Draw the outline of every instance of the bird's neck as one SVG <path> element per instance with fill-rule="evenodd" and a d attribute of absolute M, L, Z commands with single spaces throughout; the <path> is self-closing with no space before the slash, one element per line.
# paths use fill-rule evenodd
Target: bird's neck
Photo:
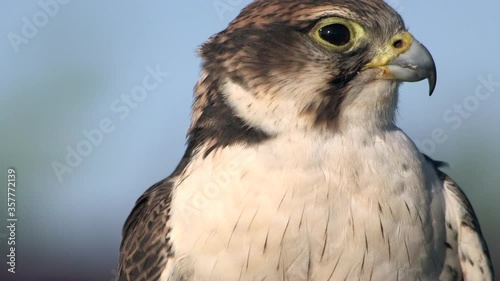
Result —
<path fill-rule="evenodd" d="M 237 143 L 248 145 L 257 144 L 279 135 L 296 134 L 300 135 L 304 134 L 328 137 L 333 134 L 352 133 L 359 136 L 376 135 L 394 128 L 395 114 L 398 96 L 396 83 L 381 80 L 373 82 L 370 87 L 361 87 L 357 93 L 355 88 L 351 89 L 342 102 L 340 111 L 335 122 L 330 122 L 334 126 L 324 127 L 319 127 L 314 120 L 303 115 L 303 105 L 296 101 L 285 99 L 278 99 L 270 95 L 259 96 L 247 91 L 241 86 L 230 81 L 223 83 L 212 81 L 206 76 L 197 87 L 196 99 L 193 110 L 193 121 L 189 133 L 189 150 L 196 150 L 200 145 L 210 143 L 211 147 L 207 152 Z"/>
<path fill-rule="evenodd" d="M 343 108 L 340 119 L 339 126 L 341 131 L 348 130 L 364 130 L 369 132 L 385 130 L 395 127 L 395 114 L 397 109 L 398 99 L 398 84 L 391 81 L 383 80 L 378 80 L 371 83 L 371 87 L 363 87 L 357 92 L 352 92 L 347 96 L 343 102 Z"/>
<path fill-rule="evenodd" d="M 354 87 L 345 95 L 339 107 L 338 114 L 328 116 L 333 119 L 326 122 L 318 122 L 317 114 L 304 114 L 306 108 L 310 103 L 303 97 L 288 98 L 287 95 L 256 95 L 246 90 L 236 83 L 228 82 L 224 84 L 223 91 L 227 103 L 242 120 L 251 127 L 259 128 L 271 135 L 277 135 L 294 131 L 301 132 L 312 132 L 335 133 L 352 129 L 365 130 L 369 133 L 375 131 L 386 130 L 394 127 L 398 96 L 397 91 L 398 87 L 397 83 L 386 80 L 378 80 L 371 83 L 370 87 L 359 87 L 359 91 Z M 320 108 L 317 110 L 331 110 L 328 108 Z"/>
<path fill-rule="evenodd" d="M 222 95 L 219 82 L 204 74 L 197 85 L 195 95 L 195 101 L 193 105 L 192 118 L 192 122 L 188 134 L 188 147 L 185 157 L 189 158 L 203 146 L 205 146 L 204 157 L 213 151 L 218 149 L 236 144 L 251 145 L 262 142 L 273 137 L 259 127 L 250 124 L 236 113 L 234 108 L 228 104 L 227 99 Z"/>

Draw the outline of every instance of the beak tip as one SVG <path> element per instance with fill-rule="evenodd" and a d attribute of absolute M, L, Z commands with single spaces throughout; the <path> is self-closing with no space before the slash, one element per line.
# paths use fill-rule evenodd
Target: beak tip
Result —
<path fill-rule="evenodd" d="M 437 82 L 437 77 L 435 69 L 428 78 L 429 86 L 429 96 L 432 96 L 436 88 Z"/>

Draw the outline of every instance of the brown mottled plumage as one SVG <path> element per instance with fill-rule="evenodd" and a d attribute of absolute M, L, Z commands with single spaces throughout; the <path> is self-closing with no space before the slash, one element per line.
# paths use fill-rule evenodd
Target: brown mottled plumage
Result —
<path fill-rule="evenodd" d="M 162 271 L 168 259 L 173 253 L 168 239 L 169 229 L 168 223 L 170 207 L 171 185 L 168 180 L 162 180 L 146 191 L 137 201 L 135 206 L 125 224 L 123 230 L 123 239 L 121 247 L 120 265 L 118 273 L 118 280 L 159 280 Z"/>

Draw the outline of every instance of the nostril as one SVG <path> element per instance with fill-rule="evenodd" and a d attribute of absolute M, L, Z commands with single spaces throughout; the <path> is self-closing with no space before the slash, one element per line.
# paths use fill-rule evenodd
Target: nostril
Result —
<path fill-rule="evenodd" d="M 397 49 L 403 48 L 404 46 L 404 41 L 400 39 L 398 40 L 397 40 L 393 43 L 393 47 Z"/>

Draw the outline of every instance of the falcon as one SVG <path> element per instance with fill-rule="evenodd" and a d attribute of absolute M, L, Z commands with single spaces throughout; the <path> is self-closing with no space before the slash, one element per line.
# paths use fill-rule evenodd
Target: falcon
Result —
<path fill-rule="evenodd" d="M 455 182 L 439 169 L 444 165 L 420 153 L 414 143 L 394 124 L 400 83 L 428 80 L 431 95 L 436 85 L 436 68 L 430 52 L 408 32 L 401 17 L 387 4 L 379 0 L 255 0 L 225 29 L 211 38 L 199 49 L 203 61 L 201 77 L 195 89 L 192 117 L 185 154 L 173 174 L 150 188 L 140 197 L 124 225 L 118 281 L 238 281 L 414 280 L 494 280 L 489 253 L 476 216 L 467 198 Z"/>

